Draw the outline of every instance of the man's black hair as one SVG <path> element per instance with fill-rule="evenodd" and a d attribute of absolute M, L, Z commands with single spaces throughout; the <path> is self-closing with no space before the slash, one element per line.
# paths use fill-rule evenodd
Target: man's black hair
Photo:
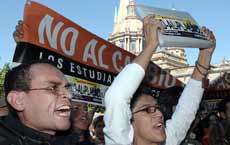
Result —
<path fill-rule="evenodd" d="M 173 106 L 177 105 L 179 98 L 184 88 L 181 86 L 172 86 L 174 87 L 167 88 L 161 92 L 159 97 L 158 99 L 158 103 L 161 107 L 163 115 L 164 115 L 164 119 L 166 120 L 170 119 L 173 113 Z"/>
<path fill-rule="evenodd" d="M 141 83 L 140 85 L 134 94 L 131 100 L 130 105 L 131 110 L 133 110 L 133 109 L 136 105 L 138 101 L 143 94 L 152 96 L 153 98 L 154 96 L 153 89 L 146 83 Z"/>
<path fill-rule="evenodd" d="M 38 64 L 49 64 L 55 67 L 52 62 L 51 62 L 47 60 L 38 60 L 36 61 L 32 61 L 28 63 L 24 63 L 17 66 L 9 70 L 8 71 L 5 76 L 4 83 L 4 89 L 6 102 L 10 113 L 15 116 L 17 116 L 16 110 L 8 103 L 7 99 L 7 95 L 12 91 L 28 91 L 30 88 L 32 77 L 31 79 L 30 69 L 33 65 Z"/>

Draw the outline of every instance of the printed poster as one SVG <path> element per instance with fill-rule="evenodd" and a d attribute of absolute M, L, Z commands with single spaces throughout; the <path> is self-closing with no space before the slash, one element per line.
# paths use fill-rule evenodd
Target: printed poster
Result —
<path fill-rule="evenodd" d="M 105 91 L 115 78 L 118 72 L 120 72 L 124 66 L 132 61 L 136 56 L 95 35 L 68 19 L 47 7 L 35 2 L 31 1 L 25 5 L 23 23 L 24 36 L 17 45 L 14 56 L 13 61 L 17 63 L 25 63 L 34 60 L 47 59 L 53 62 L 57 68 L 61 70 L 74 85 L 75 92 L 73 98 L 79 101 L 95 104 L 103 106 L 103 99 Z M 176 85 L 182 85 L 182 83 L 172 76 L 159 68 L 155 63 L 150 63 L 146 78 L 155 90 L 156 94 L 159 94 L 159 90 Z"/>

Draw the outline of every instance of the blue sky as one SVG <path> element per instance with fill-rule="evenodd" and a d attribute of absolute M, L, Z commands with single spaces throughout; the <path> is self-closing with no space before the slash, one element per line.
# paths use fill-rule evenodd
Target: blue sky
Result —
<path fill-rule="evenodd" d="M 149 5 L 157 7 L 170 9 L 173 7 L 178 10 L 186 11 L 190 13 L 200 25 L 204 25 L 213 30 L 217 40 L 217 46 L 213 56 L 212 63 L 215 64 L 220 63 L 224 57 L 228 60 L 230 60 L 230 44 L 229 46 L 230 38 L 229 20 L 230 16 L 230 0 L 136 0 L 136 3 Z M 49 7 L 95 34 L 105 39 L 109 38 L 109 33 L 111 33 L 113 29 L 113 25 L 114 13 L 115 6 L 119 6 L 119 0 L 70 0 L 66 1 L 60 0 L 35 0 Z M 12 37 L 12 34 L 14 30 L 18 20 L 22 19 L 23 15 L 23 11 L 25 0 L 5 0 L 1 1 L 0 10 L 1 27 L 0 28 L 0 69 L 5 63 L 13 61 L 12 59 L 16 45 Z M 188 60 L 189 64 L 194 64 L 198 53 L 198 49 L 191 48 L 187 48 L 186 53 Z"/>

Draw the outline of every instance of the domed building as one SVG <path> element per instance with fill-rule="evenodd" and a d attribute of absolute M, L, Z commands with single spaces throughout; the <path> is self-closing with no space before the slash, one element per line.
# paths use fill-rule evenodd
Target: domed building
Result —
<path fill-rule="evenodd" d="M 142 51 L 144 43 L 143 42 L 143 34 L 142 29 L 143 25 L 141 20 L 139 20 L 135 12 L 135 7 L 136 5 L 134 0 L 120 0 L 120 4 L 118 10 L 115 9 L 114 22 L 114 27 L 112 32 L 110 35 L 108 40 L 112 43 L 132 53 L 137 55 Z M 189 66 L 186 56 L 184 48 L 169 47 L 167 48 L 161 48 L 158 52 L 153 55 L 152 60 L 154 63 L 158 65 L 163 69 L 169 72 L 178 79 L 185 83 L 188 81 L 195 66 Z M 224 59 L 220 64 L 213 64 L 210 71 L 208 78 L 211 80 L 213 80 L 221 75 L 226 72 L 230 72 L 230 61 Z"/>

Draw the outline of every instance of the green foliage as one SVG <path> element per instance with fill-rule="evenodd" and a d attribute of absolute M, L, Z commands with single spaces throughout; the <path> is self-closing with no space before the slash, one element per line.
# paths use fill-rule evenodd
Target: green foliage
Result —
<path fill-rule="evenodd" d="M 105 108 L 101 106 L 97 106 L 90 104 L 87 105 L 88 109 L 89 112 L 93 112 L 94 108 L 95 107 L 96 107 L 96 111 L 94 111 L 99 113 L 100 111 L 100 113 L 104 113 L 105 109 Z"/>
<path fill-rule="evenodd" d="M 10 65 L 11 64 L 7 63 L 2 67 L 4 68 L 0 69 L 0 96 L 3 96 L 4 95 L 3 86 L 5 76 L 6 72 L 10 69 Z"/>

